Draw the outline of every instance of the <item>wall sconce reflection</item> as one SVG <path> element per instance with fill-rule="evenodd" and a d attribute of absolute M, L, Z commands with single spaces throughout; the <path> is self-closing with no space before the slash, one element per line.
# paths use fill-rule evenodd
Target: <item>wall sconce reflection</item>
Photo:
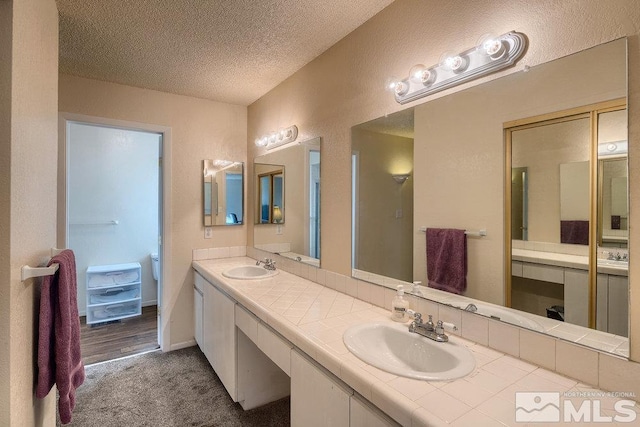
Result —
<path fill-rule="evenodd" d="M 393 174 L 392 176 L 395 181 L 399 184 L 404 184 L 410 176 L 410 174 Z"/>

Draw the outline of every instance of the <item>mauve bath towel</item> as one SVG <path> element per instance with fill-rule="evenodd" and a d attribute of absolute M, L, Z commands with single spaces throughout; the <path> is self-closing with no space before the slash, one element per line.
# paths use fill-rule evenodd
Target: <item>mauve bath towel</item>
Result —
<path fill-rule="evenodd" d="M 462 294 L 466 289 L 467 261 L 466 239 L 465 230 L 428 228 L 426 231 L 426 243 L 427 265 L 428 285 L 429 287 L 457 294 Z"/>
<path fill-rule="evenodd" d="M 61 421 L 64 425 L 70 422 L 75 404 L 75 390 L 84 382 L 84 367 L 81 359 L 80 342 L 80 325 L 77 302 L 77 284 L 75 258 L 72 250 L 65 250 L 52 258 L 48 265 L 55 263 L 59 264 L 59 268 L 55 275 L 44 277 L 41 292 L 39 320 L 38 353 L 38 373 L 36 389 L 36 397 L 41 398 L 46 397 L 55 383 L 59 392 L 58 406 Z"/>

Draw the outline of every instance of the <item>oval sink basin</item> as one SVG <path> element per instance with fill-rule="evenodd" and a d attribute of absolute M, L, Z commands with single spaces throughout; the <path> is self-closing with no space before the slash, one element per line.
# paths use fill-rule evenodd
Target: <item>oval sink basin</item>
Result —
<path fill-rule="evenodd" d="M 343 340 L 347 348 L 356 356 L 367 363 L 380 369 L 400 376 L 430 381 L 451 380 L 463 377 L 472 372 L 475 367 L 475 359 L 469 350 L 463 345 L 453 342 L 440 343 L 413 333 L 408 332 L 408 324 L 402 324 L 372 323 L 354 326 L 346 330 L 343 336 Z"/>
<path fill-rule="evenodd" d="M 276 270 L 268 270 L 260 266 L 250 265 L 246 265 L 232 268 L 222 272 L 223 276 L 234 279 L 248 280 L 257 279 L 261 279 L 270 277 L 275 275 L 279 272 Z"/>

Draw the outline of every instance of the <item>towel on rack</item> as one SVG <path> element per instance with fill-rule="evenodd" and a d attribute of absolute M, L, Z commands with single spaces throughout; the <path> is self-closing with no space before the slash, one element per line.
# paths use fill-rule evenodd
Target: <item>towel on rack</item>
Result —
<path fill-rule="evenodd" d="M 36 389 L 36 397 L 45 398 L 55 383 L 59 392 L 58 406 L 61 421 L 64 425 L 70 422 L 75 404 L 75 391 L 83 382 L 85 377 L 80 348 L 80 325 L 77 301 L 77 286 L 75 256 L 71 250 L 65 250 L 52 258 L 48 265 L 55 263 L 59 264 L 59 270 L 53 275 L 44 277 L 41 290 L 39 321 L 38 350 L 37 364 L 38 370 Z"/>
<path fill-rule="evenodd" d="M 589 244 L 589 220 L 561 220 L 561 243 L 587 245 Z"/>
<path fill-rule="evenodd" d="M 467 259 L 466 237 L 465 230 L 428 228 L 426 229 L 426 237 L 427 273 L 429 287 L 457 294 L 462 294 L 466 289 Z"/>

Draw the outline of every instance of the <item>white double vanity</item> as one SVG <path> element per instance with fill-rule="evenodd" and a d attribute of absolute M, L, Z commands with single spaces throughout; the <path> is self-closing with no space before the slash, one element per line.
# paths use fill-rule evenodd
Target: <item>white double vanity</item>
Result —
<path fill-rule="evenodd" d="M 448 381 L 420 380 L 378 369 L 353 355 L 344 344 L 342 336 L 356 325 L 380 324 L 385 328 L 398 327 L 387 310 L 335 289 L 314 281 L 322 274 L 333 274 L 332 282 L 362 285 L 362 295 L 375 291 L 373 285 L 309 267 L 310 276 L 300 277 L 281 270 L 265 278 L 235 279 L 225 277 L 224 272 L 247 270 L 252 275 L 256 260 L 246 257 L 194 261 L 195 330 L 196 340 L 233 400 L 240 403 L 245 410 L 291 395 L 291 426 L 386 426 L 469 425 L 485 421 L 513 423 L 515 414 L 515 391 L 526 390 L 572 392 L 596 389 L 472 341 L 482 327 L 504 332 L 504 323 L 425 300 L 415 310 L 451 321 L 452 312 L 459 317 L 461 330 L 449 336 L 450 343 L 437 343 L 446 351 L 448 345 L 460 347 L 470 355 L 475 366 L 468 375 Z M 393 354 L 393 344 L 380 344 L 380 356 L 385 345 Z"/>

